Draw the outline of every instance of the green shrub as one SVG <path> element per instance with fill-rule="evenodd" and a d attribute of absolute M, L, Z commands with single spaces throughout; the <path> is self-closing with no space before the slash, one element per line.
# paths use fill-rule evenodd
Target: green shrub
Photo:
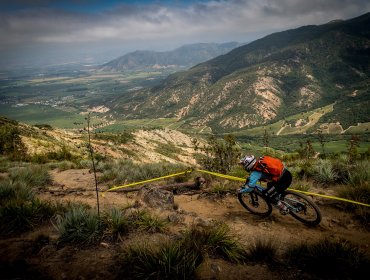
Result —
<path fill-rule="evenodd" d="M 116 133 L 105 133 L 107 132 L 101 133 L 95 133 L 93 134 L 93 138 L 99 140 L 109 141 L 115 144 L 126 144 L 132 141 L 134 137 L 132 133 L 128 131 L 122 131 L 124 132 Z"/>
<path fill-rule="evenodd" d="M 178 147 L 171 143 L 163 143 L 159 142 L 158 141 L 157 146 L 154 150 L 158 153 L 168 157 L 171 158 L 178 158 L 178 155 L 181 155 L 182 151 L 182 149 L 178 148 Z"/>
<path fill-rule="evenodd" d="M 146 210 L 140 210 L 135 213 L 130 217 L 133 224 L 137 226 L 140 230 L 146 231 L 150 233 L 160 232 L 164 232 L 165 229 L 168 223 L 167 221 L 157 216 L 153 215 L 152 215 Z"/>
<path fill-rule="evenodd" d="M 211 193 L 216 194 L 222 197 L 229 193 L 235 193 L 235 191 L 237 187 L 233 186 L 233 184 L 229 181 L 227 182 L 217 183 L 213 185 L 213 187 L 208 191 Z"/>
<path fill-rule="evenodd" d="M 296 190 L 308 192 L 311 188 L 312 186 L 312 182 L 310 181 L 306 181 L 302 180 L 304 181 L 293 181 L 293 184 L 289 187 L 292 189 L 296 189 Z"/>
<path fill-rule="evenodd" d="M 338 196 L 344 198 L 364 203 L 370 204 L 370 186 L 360 184 L 358 185 L 351 185 L 345 186 L 339 189 L 338 192 Z"/>
<path fill-rule="evenodd" d="M 202 256 L 184 247 L 178 242 L 171 241 L 149 246 L 147 243 L 130 246 L 125 252 L 123 261 L 124 263 L 123 270 L 121 274 L 122 278 L 137 279 L 166 279 L 170 280 L 175 279 L 194 279 L 194 270 L 198 267 L 202 260 Z"/>
<path fill-rule="evenodd" d="M 187 248 L 192 248 L 202 254 L 207 254 L 211 256 L 216 256 L 222 257 L 229 261 L 236 262 L 240 262 L 245 260 L 246 255 L 246 251 L 242 246 L 235 238 L 231 236 L 230 231 L 227 225 L 222 223 L 218 224 L 216 223 L 209 227 L 194 227 L 184 235 L 184 246 Z"/>
<path fill-rule="evenodd" d="M 77 161 L 78 157 L 72 154 L 69 149 L 65 146 L 61 146 L 63 147 L 59 150 L 54 151 L 41 154 L 35 154 L 31 156 L 29 156 L 29 161 L 35 163 L 42 164 L 47 163 L 51 161 Z"/>
<path fill-rule="evenodd" d="M 255 239 L 253 243 L 249 245 L 248 252 L 248 258 L 252 261 L 259 262 L 272 263 L 276 262 L 277 258 L 277 251 L 278 249 L 276 244 L 272 239 L 259 237 L 261 238 L 259 238 Z"/>
<path fill-rule="evenodd" d="M 205 169 L 226 174 L 228 173 L 235 164 L 239 158 L 241 154 L 241 150 L 239 144 L 238 146 L 236 140 L 233 135 L 229 134 L 224 136 L 223 138 L 218 138 L 213 135 L 208 138 L 206 145 L 200 146 L 199 142 L 195 139 L 193 139 L 194 149 L 199 150 L 203 153 L 199 157 L 200 163 Z"/>
<path fill-rule="evenodd" d="M 319 159 L 316 163 L 314 176 L 313 177 L 315 181 L 321 184 L 326 185 L 334 184 L 337 181 L 338 177 L 336 173 L 333 168 L 331 161 L 327 160 L 323 160 Z"/>
<path fill-rule="evenodd" d="M 370 179 L 370 165 L 369 161 L 362 161 L 358 162 L 353 166 L 349 172 L 347 183 L 353 186 L 366 185 L 370 187 L 369 185 Z"/>
<path fill-rule="evenodd" d="M 25 182 L 21 182 L 15 181 L 8 179 L 0 181 L 0 205 L 3 205 L 11 201 L 16 200 L 20 202 L 25 201 L 31 201 L 33 200 L 35 196 L 33 191 L 31 187 L 26 184 Z"/>
<path fill-rule="evenodd" d="M 94 212 L 90 211 L 84 207 L 78 206 L 73 206 L 63 215 L 57 217 L 56 228 L 60 235 L 59 239 L 61 243 L 71 243 L 79 245 L 92 245 L 97 243 L 102 239 L 103 233 L 104 228 L 98 215 Z"/>
<path fill-rule="evenodd" d="M 11 201 L 4 206 L 0 208 L 0 232 L 4 234 L 12 234 L 21 233 L 29 230 L 41 224 L 45 221 L 53 216 L 55 212 L 55 207 L 51 204 L 47 202 L 46 203 L 38 200 L 33 200 L 28 202 Z"/>
<path fill-rule="evenodd" d="M 74 162 L 63 160 L 65 161 L 55 162 L 51 162 L 47 164 L 48 168 L 53 169 L 59 169 L 61 171 L 73 169 L 77 168 L 77 166 Z"/>
<path fill-rule="evenodd" d="M 41 166 L 36 165 L 32 165 L 30 166 L 19 168 L 15 168 L 11 170 L 9 176 L 12 180 L 20 182 L 23 182 L 28 185 L 32 187 L 43 187 L 51 183 L 51 176 L 46 168 Z"/>
<path fill-rule="evenodd" d="M 306 243 L 294 246 L 289 249 L 286 254 L 288 261 L 291 265 L 295 265 L 308 272 L 327 279 L 361 279 L 365 275 L 369 275 L 370 271 L 370 263 L 363 253 L 361 253 L 357 247 L 345 240 L 333 240 L 325 239 L 312 244 Z"/>
<path fill-rule="evenodd" d="M 12 159 L 21 159 L 25 158 L 26 154 L 26 149 L 20 137 L 20 132 L 18 128 L 14 122 L 13 124 L 5 123 L 6 124 L 1 123 L 0 130 L 0 154 L 6 155 L 10 157 Z"/>
<path fill-rule="evenodd" d="M 127 218 L 123 215 L 122 211 L 116 208 L 111 208 L 104 216 L 104 221 L 106 230 L 106 234 L 108 234 L 112 236 L 113 240 L 115 240 L 120 239 L 123 234 L 127 234 L 129 230 L 129 222 Z"/>
<path fill-rule="evenodd" d="M 312 160 L 300 160 L 296 162 L 289 168 L 290 169 L 294 177 L 302 179 L 304 179 L 310 178 L 314 175 L 315 171 L 314 165 Z"/>
<path fill-rule="evenodd" d="M 349 175 L 349 170 L 350 168 L 348 164 L 338 160 L 332 160 L 332 166 L 333 170 L 336 174 L 337 177 L 336 182 L 336 183 L 340 184 L 345 183 L 348 181 Z"/>
<path fill-rule="evenodd" d="M 247 174 L 243 167 L 242 167 L 239 165 L 234 165 L 228 173 L 227 175 L 230 175 L 236 177 L 242 178 L 246 178 Z"/>

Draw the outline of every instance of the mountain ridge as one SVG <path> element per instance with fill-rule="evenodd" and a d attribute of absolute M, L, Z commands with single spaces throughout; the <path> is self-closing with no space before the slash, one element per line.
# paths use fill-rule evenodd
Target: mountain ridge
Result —
<path fill-rule="evenodd" d="M 192 126 L 207 126 L 222 130 L 246 128 L 274 122 L 287 116 L 327 105 L 337 101 L 331 116 L 338 115 L 338 110 L 342 110 L 346 103 L 351 102 L 355 104 L 348 114 L 339 118 L 351 118 L 359 107 L 369 108 L 369 93 L 367 89 L 370 75 L 370 12 L 359 17 L 349 20 L 320 25 L 310 25 L 271 34 L 248 44 L 234 49 L 228 53 L 199 64 L 186 71 L 179 72 L 171 75 L 158 86 L 149 90 L 136 92 L 133 96 L 121 98 L 115 110 L 126 118 L 159 117 L 175 117 L 185 121 Z M 369 121 L 369 109 L 364 109 L 357 120 Z M 356 123 L 350 119 L 347 123 Z"/>
<path fill-rule="evenodd" d="M 184 45 L 171 51 L 165 51 L 161 52 L 144 50 L 138 50 L 119 57 L 99 67 L 100 70 L 107 71 L 134 71 L 152 69 L 164 69 L 168 68 L 177 69 L 182 69 L 190 67 L 227 52 L 240 45 L 240 43 L 234 42 L 229 42 L 220 44 L 214 43 L 200 43 Z"/>

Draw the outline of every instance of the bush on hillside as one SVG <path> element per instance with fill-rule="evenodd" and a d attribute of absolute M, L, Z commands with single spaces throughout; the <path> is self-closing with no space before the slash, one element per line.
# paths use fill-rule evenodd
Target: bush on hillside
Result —
<path fill-rule="evenodd" d="M 6 124 L 0 126 L 0 155 L 6 155 L 12 159 L 21 159 L 25 158 L 26 154 L 26 149 L 20 137 L 20 133 L 18 128 L 15 126 Z"/>
<path fill-rule="evenodd" d="M 44 187 L 52 182 L 51 176 L 46 168 L 42 166 L 36 165 L 31 165 L 24 167 L 11 169 L 9 176 L 13 181 L 22 182 L 32 187 Z"/>
<path fill-rule="evenodd" d="M 193 250 L 182 246 L 181 243 L 174 241 L 163 241 L 160 243 L 155 245 L 146 243 L 132 245 L 124 252 L 122 270 L 120 274 L 121 278 L 136 279 L 194 279 L 194 273 L 196 269 L 202 261 L 202 256 Z"/>
<path fill-rule="evenodd" d="M 29 201 L 21 201 L 13 200 L 9 202 L 4 206 L 0 208 L 0 234 L 16 234 L 24 232 L 34 228 L 39 225 L 43 223 L 49 219 L 55 214 L 56 208 L 51 203 L 45 202 L 36 199 Z"/>
<path fill-rule="evenodd" d="M 369 275 L 370 271 L 370 263 L 368 258 L 353 244 L 344 240 L 334 240 L 324 239 L 312 244 L 305 243 L 293 246 L 286 252 L 286 256 L 290 265 L 295 265 L 308 272 L 325 279 L 361 279 L 365 275 Z"/>
<path fill-rule="evenodd" d="M 232 135 L 227 135 L 222 139 L 217 138 L 213 134 L 207 141 L 206 145 L 200 146 L 199 142 L 195 138 L 193 141 L 196 150 L 199 150 L 203 153 L 199 156 L 201 158 L 199 163 L 206 169 L 212 171 L 223 173 L 228 173 L 235 164 L 240 157 L 241 153 L 240 147 L 237 145 L 235 137 Z"/>
<path fill-rule="evenodd" d="M 102 239 L 103 235 L 104 227 L 102 222 L 98 215 L 94 212 L 90 211 L 85 207 L 77 206 L 71 206 L 65 214 L 57 217 L 56 228 L 60 234 L 59 241 L 62 243 L 70 243 L 78 245 L 93 245 L 98 243 Z"/>

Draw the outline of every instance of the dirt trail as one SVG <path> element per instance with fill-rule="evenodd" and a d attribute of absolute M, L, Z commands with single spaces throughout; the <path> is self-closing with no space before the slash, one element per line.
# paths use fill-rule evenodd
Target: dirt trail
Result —
<path fill-rule="evenodd" d="M 239 203 L 235 195 L 230 194 L 222 198 L 213 198 L 196 195 L 175 195 L 175 202 L 178 206 L 177 212 L 184 216 L 184 222 L 171 226 L 171 232 L 179 232 L 196 223 L 207 223 L 213 220 L 222 221 L 228 224 L 235 235 L 246 245 L 261 237 L 275 240 L 279 244 L 279 248 L 283 251 L 284 246 L 288 244 L 319 240 L 326 237 L 331 239 L 340 238 L 346 239 L 360 247 L 363 251 L 370 255 L 370 234 L 357 223 L 350 214 L 322 200 L 317 200 L 323 215 L 323 220 L 319 226 L 312 228 L 305 226 L 288 215 L 284 217 L 275 209 L 270 217 L 262 219 L 247 212 Z M 29 248 L 32 240 L 41 233 L 50 235 L 51 239 L 57 240 L 57 234 L 54 228 L 50 226 L 11 240 L 0 240 L 0 252 L 2 256 L 7 256 L 7 261 L 17 262 L 20 257 L 26 254 L 28 263 L 33 263 L 50 275 L 56 275 L 55 279 L 111 279 L 110 272 L 118 260 L 117 253 L 121 245 L 106 245 L 95 248 L 79 249 L 72 247 L 65 247 L 60 249 L 47 245 L 37 254 L 32 253 Z M 55 201 L 72 201 L 90 204 L 93 208 L 96 204 L 95 186 L 93 176 L 87 169 L 79 170 L 53 171 L 52 176 L 55 183 L 39 194 L 40 198 Z M 207 260 L 201 265 L 199 279 L 293 279 L 295 276 L 283 275 L 270 269 L 265 265 L 237 265 L 228 263 L 221 260 Z M 107 192 L 104 198 L 99 197 L 102 208 L 119 207 L 124 207 L 135 202 L 136 198 L 136 193 L 129 193 Z M 161 216 L 168 217 L 169 211 L 154 211 Z M 99 186 L 102 190 L 106 186 Z M 152 234 L 149 239 L 155 238 Z M 31 272 L 29 267 L 27 273 Z"/>
<path fill-rule="evenodd" d="M 275 209 L 270 217 L 262 219 L 251 214 L 244 209 L 238 201 L 235 195 L 230 194 L 221 199 L 212 199 L 195 195 L 191 196 L 187 195 L 175 195 L 175 202 L 180 208 L 191 215 L 186 215 L 185 223 L 189 225 L 196 219 L 211 220 L 220 220 L 225 222 L 243 239 L 247 242 L 254 238 L 262 235 L 273 238 L 282 242 L 282 244 L 292 242 L 311 241 L 325 237 L 334 238 L 342 238 L 347 239 L 358 245 L 365 250 L 369 250 L 370 240 L 370 234 L 353 218 L 351 214 L 344 211 L 337 207 L 333 201 L 325 200 L 318 198 L 313 198 L 317 203 L 322 211 L 323 219 L 319 226 L 314 228 L 307 227 L 289 215 L 283 216 Z M 80 170 L 68 170 L 60 172 L 56 171 L 51 172 L 55 183 L 53 187 L 49 188 L 50 192 L 45 192 L 40 194 L 41 198 L 54 200 L 59 199 L 73 201 L 79 201 L 94 206 L 96 205 L 95 183 L 92 175 L 87 168 Z M 134 203 L 136 199 L 136 192 L 130 193 L 108 192 L 103 196 L 98 197 L 103 208 L 119 207 L 123 207 Z M 99 185 L 100 189 L 105 190 L 107 186 Z M 56 193 L 52 193 L 55 188 L 60 190 Z M 69 194 L 68 190 L 75 190 Z"/>

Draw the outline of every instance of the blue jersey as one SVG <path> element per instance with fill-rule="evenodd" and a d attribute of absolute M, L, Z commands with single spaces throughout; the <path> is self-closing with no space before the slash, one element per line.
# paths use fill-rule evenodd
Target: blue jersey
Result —
<path fill-rule="evenodd" d="M 262 179 L 262 180 L 266 179 L 270 179 L 270 177 L 269 175 L 259 171 L 254 171 L 256 170 L 252 171 L 249 177 L 248 186 L 251 187 L 255 187 L 257 182 Z"/>

